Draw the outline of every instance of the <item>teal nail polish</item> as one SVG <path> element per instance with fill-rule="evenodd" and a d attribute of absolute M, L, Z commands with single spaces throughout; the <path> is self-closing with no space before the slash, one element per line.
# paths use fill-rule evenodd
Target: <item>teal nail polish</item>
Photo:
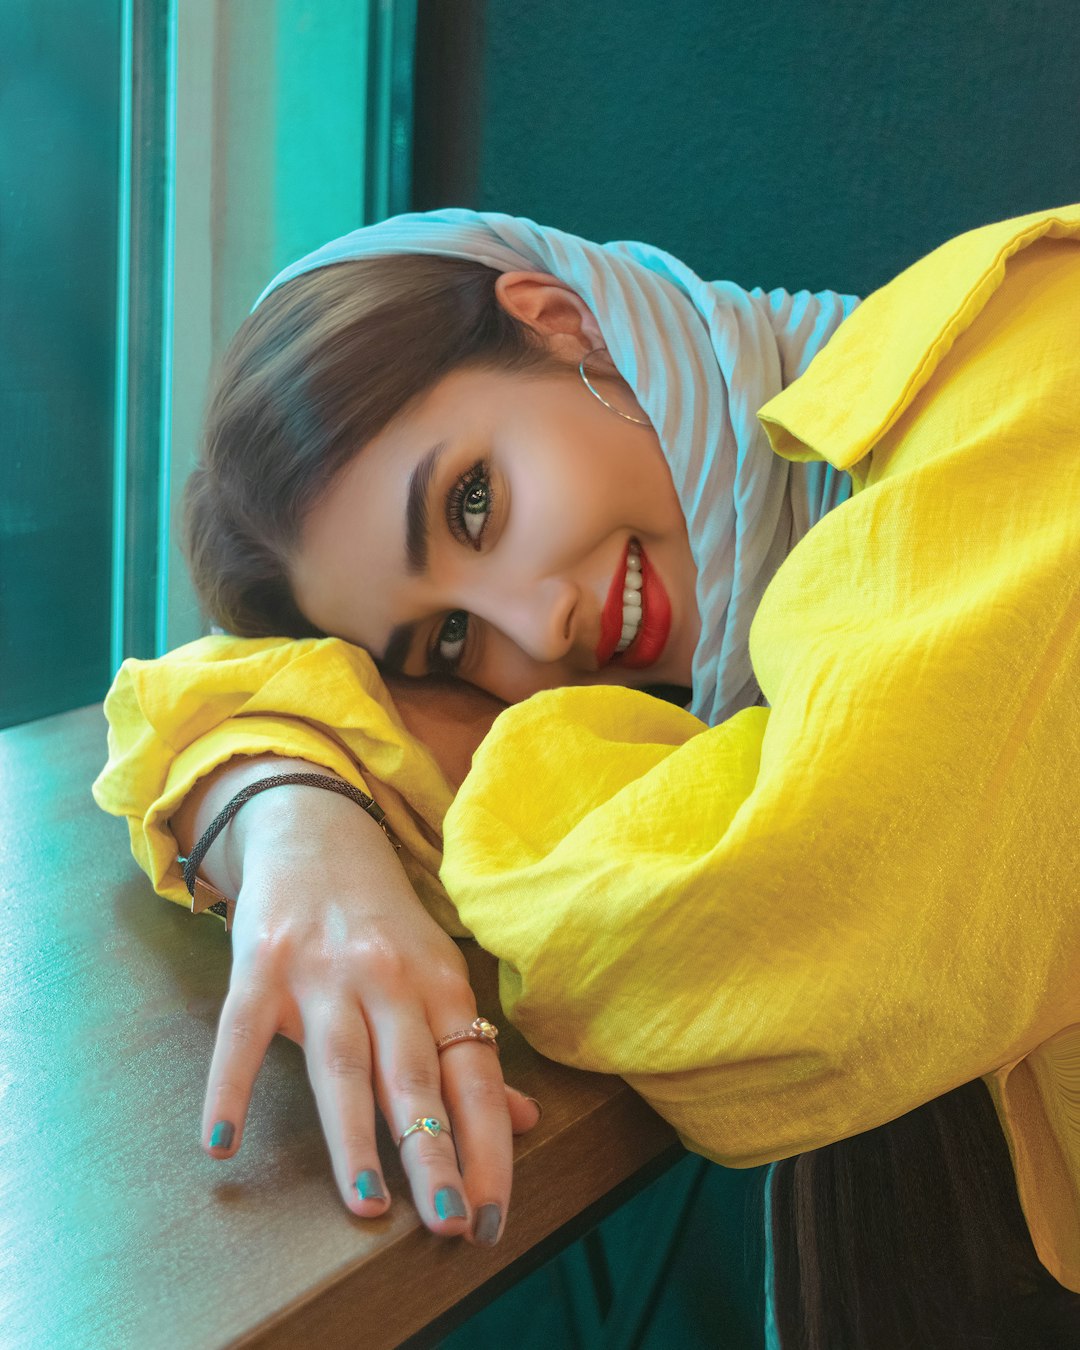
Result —
<path fill-rule="evenodd" d="M 476 1241 L 485 1245 L 494 1245 L 498 1237 L 501 1214 L 499 1206 L 493 1203 L 489 1203 L 479 1207 L 476 1213 L 473 1233 Z"/>
<path fill-rule="evenodd" d="M 354 1184 L 360 1199 L 364 1200 L 375 1199 L 382 1200 L 386 1198 L 378 1173 L 372 1169 L 366 1169 L 358 1173 Z"/>
<path fill-rule="evenodd" d="M 466 1208 L 462 1197 L 458 1190 L 452 1187 L 445 1187 L 437 1191 L 434 1197 L 435 1210 L 439 1219 L 466 1217 Z"/>
<path fill-rule="evenodd" d="M 235 1129 L 232 1123 L 225 1121 L 218 1121 L 214 1126 L 210 1140 L 210 1148 L 229 1148 L 232 1144 L 235 1134 Z"/>

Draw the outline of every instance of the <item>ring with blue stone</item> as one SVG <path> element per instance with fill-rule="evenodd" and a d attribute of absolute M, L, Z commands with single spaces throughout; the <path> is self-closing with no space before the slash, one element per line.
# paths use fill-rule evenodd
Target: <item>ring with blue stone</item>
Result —
<path fill-rule="evenodd" d="M 400 1136 L 398 1142 L 399 1149 L 406 1138 L 413 1133 L 422 1131 L 434 1137 L 444 1133 L 452 1137 L 450 1127 L 434 1117 L 419 1117 Z"/>

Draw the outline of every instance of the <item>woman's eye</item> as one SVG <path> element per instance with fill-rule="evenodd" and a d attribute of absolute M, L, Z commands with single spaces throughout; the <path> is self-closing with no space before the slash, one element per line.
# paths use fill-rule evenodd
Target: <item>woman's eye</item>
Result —
<path fill-rule="evenodd" d="M 490 510 L 490 490 L 487 481 L 473 485 L 466 494 L 463 505 L 462 522 L 466 532 L 474 541 L 480 538 Z"/>
<path fill-rule="evenodd" d="M 447 521 L 450 529 L 455 538 L 478 549 L 493 509 L 493 494 L 487 466 L 482 461 L 473 466 L 451 489 L 447 503 Z"/>
<path fill-rule="evenodd" d="M 444 670 L 452 669 L 457 666 L 464 652 L 468 630 L 468 615 L 463 611 L 455 611 L 450 614 L 444 622 L 439 632 L 433 665 Z"/>

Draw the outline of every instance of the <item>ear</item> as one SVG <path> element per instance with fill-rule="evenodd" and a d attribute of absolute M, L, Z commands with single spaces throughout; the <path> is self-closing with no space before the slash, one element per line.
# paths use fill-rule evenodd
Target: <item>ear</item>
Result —
<path fill-rule="evenodd" d="M 589 308 L 571 287 L 557 278 L 545 273 L 519 271 L 502 273 L 497 279 L 495 288 L 496 298 L 504 310 L 513 317 L 525 323 L 544 338 L 550 352 L 559 359 L 577 364 L 586 353 L 605 345 L 597 321 Z"/>

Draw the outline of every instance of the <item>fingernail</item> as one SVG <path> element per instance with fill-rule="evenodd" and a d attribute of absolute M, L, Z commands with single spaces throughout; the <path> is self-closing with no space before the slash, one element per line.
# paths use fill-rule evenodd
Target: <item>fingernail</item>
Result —
<path fill-rule="evenodd" d="M 226 1121 L 218 1121 L 214 1126 L 210 1140 L 210 1148 L 231 1148 L 235 1133 L 233 1123 Z"/>
<path fill-rule="evenodd" d="M 474 1237 L 476 1241 L 485 1245 L 495 1245 L 498 1237 L 501 1214 L 499 1206 L 493 1203 L 489 1203 L 481 1206 L 477 1211 L 474 1227 Z"/>
<path fill-rule="evenodd" d="M 438 1219 L 465 1217 L 467 1211 L 462 1197 L 458 1190 L 448 1186 L 437 1191 L 434 1197 L 434 1203 Z"/>
<path fill-rule="evenodd" d="M 526 1100 L 532 1103 L 537 1107 L 538 1113 L 538 1124 L 540 1119 L 542 1119 L 543 1113 L 543 1108 L 540 1102 L 536 1099 L 532 1097 L 526 1097 Z"/>
<path fill-rule="evenodd" d="M 360 1199 L 364 1200 L 375 1199 L 382 1200 L 386 1198 L 378 1173 L 372 1169 L 366 1169 L 358 1173 L 354 1184 Z"/>

